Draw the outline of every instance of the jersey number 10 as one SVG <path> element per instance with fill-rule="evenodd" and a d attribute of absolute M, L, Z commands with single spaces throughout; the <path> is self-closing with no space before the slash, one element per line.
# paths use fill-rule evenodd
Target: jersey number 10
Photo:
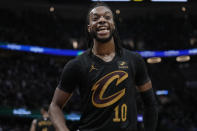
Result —
<path fill-rule="evenodd" d="M 125 104 L 120 105 L 122 106 L 119 105 L 114 108 L 115 117 L 113 118 L 113 122 L 122 122 L 120 121 L 125 122 L 127 118 L 127 105 Z"/>

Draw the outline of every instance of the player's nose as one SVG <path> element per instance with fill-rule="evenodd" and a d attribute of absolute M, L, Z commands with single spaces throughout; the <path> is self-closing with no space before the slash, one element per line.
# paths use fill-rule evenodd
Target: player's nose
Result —
<path fill-rule="evenodd" d="M 103 24 L 106 23 L 106 19 L 102 16 L 101 16 L 98 22 L 99 24 Z"/>

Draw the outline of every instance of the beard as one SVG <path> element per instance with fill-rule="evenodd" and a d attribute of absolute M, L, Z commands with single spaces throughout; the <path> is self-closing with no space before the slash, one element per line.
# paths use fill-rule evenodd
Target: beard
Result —
<path fill-rule="evenodd" d="M 92 31 L 90 34 L 93 39 L 97 39 L 95 40 L 101 43 L 105 43 L 111 40 L 114 33 L 114 29 L 112 30 L 110 30 L 110 34 L 109 37 L 105 38 L 99 38 L 96 31 Z"/>

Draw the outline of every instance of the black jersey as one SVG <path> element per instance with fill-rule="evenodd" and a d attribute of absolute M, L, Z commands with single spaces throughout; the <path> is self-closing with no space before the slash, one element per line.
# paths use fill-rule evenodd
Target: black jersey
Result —
<path fill-rule="evenodd" d="M 55 131 L 54 126 L 53 128 L 52 122 L 48 119 L 50 118 L 41 118 L 37 120 L 36 127 L 36 131 Z"/>
<path fill-rule="evenodd" d="M 71 93 L 78 84 L 79 89 L 82 99 L 82 115 L 79 127 L 80 131 L 136 131 L 137 119 L 136 100 L 135 96 L 136 90 L 136 86 L 141 85 L 149 81 L 149 77 L 146 70 L 145 63 L 140 55 L 125 49 L 122 49 L 122 56 L 115 55 L 114 59 L 110 62 L 106 62 L 96 56 L 92 54 L 90 56 L 90 50 L 88 50 L 81 55 L 72 60 L 68 62 L 64 68 L 58 87 L 64 91 Z"/>

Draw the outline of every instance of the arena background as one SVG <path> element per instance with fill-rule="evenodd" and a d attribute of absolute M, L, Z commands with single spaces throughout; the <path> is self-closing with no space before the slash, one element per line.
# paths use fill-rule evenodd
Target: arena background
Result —
<path fill-rule="evenodd" d="M 0 3 L 0 131 L 25 131 L 29 130 L 31 122 L 34 118 L 40 117 L 39 110 L 43 104 L 49 104 L 52 98 L 53 93 L 59 81 L 61 72 L 65 64 L 76 56 L 81 54 L 83 50 L 87 49 L 84 32 L 86 16 L 89 5 L 94 2 L 87 0 L 74 0 L 70 1 L 66 0 L 1 0 Z M 157 131 L 197 131 L 197 115 L 196 111 L 197 95 L 197 26 L 197 2 L 193 1 L 177 2 L 158 2 L 138 0 L 123 2 L 107 2 L 112 8 L 115 13 L 119 33 L 124 47 L 134 51 L 142 51 L 141 54 L 146 62 L 158 100 L 159 106 L 159 118 Z M 77 128 L 77 124 L 80 114 L 80 95 L 76 89 L 74 95 L 64 110 L 65 116 L 68 122 L 68 125 L 72 131 Z M 143 107 L 140 97 L 138 97 L 138 123 L 139 131 L 143 131 L 143 121 L 141 116 Z M 71 49 L 69 50 L 61 50 L 63 49 Z"/>

